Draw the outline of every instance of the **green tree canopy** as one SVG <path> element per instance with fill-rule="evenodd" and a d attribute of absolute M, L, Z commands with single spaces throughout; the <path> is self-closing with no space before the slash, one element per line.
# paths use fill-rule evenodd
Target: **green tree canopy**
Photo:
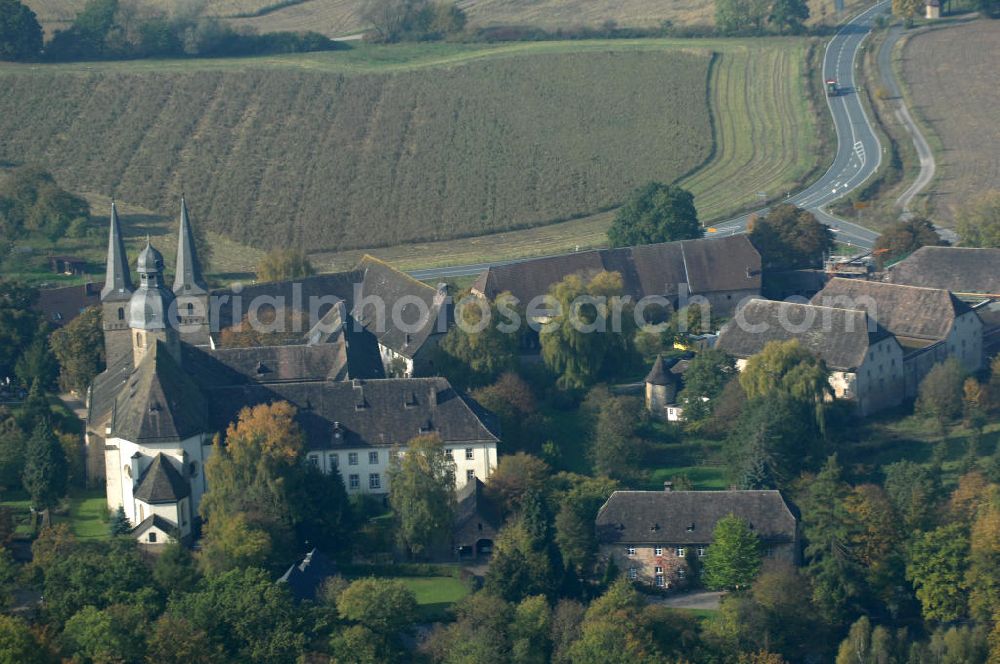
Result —
<path fill-rule="evenodd" d="M 820 265 L 824 256 L 832 250 L 834 245 L 833 233 L 810 212 L 789 204 L 782 204 L 774 207 L 764 217 L 753 220 L 750 225 L 750 239 L 761 255 L 764 268 L 786 270 L 815 267 Z"/>
<path fill-rule="evenodd" d="M 552 317 L 540 330 L 541 354 L 546 367 L 557 376 L 560 387 L 573 389 L 587 387 L 631 364 L 635 323 L 629 307 L 615 304 L 625 294 L 622 276 L 616 272 L 600 272 L 585 284 L 580 275 L 572 274 L 550 287 L 549 294 L 558 305 Z"/>
<path fill-rule="evenodd" d="M 258 264 L 256 269 L 257 279 L 262 282 L 271 282 L 298 279 L 315 274 L 315 270 L 308 258 L 302 251 L 294 249 L 276 249 L 267 253 Z"/>
<path fill-rule="evenodd" d="M 915 217 L 910 219 L 896 222 L 885 229 L 875 242 L 873 253 L 880 267 L 892 264 L 901 260 L 921 247 L 926 246 L 939 246 L 947 244 L 936 231 L 931 221 L 922 217 Z"/>
<path fill-rule="evenodd" d="M 748 401 L 724 443 L 731 480 L 744 489 L 771 489 L 787 487 L 800 471 L 809 465 L 816 453 L 820 451 L 820 437 L 810 408 L 803 402 L 781 393 L 774 393 Z"/>
<path fill-rule="evenodd" d="M 783 34 L 789 32 L 795 33 L 803 29 L 803 24 L 810 16 L 809 5 L 803 0 L 774 0 L 771 6 L 768 20 L 771 25 L 777 27 L 778 31 Z"/>
<path fill-rule="evenodd" d="M 101 309 L 97 307 L 90 307 L 65 326 L 52 333 L 50 343 L 60 367 L 59 383 L 61 388 L 83 394 L 97 375 L 105 368 L 105 353 Z"/>
<path fill-rule="evenodd" d="M 714 528 L 712 542 L 704 558 L 704 582 L 707 587 L 716 590 L 738 590 L 750 586 L 760 569 L 762 553 L 759 537 L 750 528 L 746 520 L 731 514 L 719 520 Z"/>
<path fill-rule="evenodd" d="M 924 416 L 935 421 L 943 432 L 947 424 L 957 420 L 962 416 L 963 410 L 964 383 L 966 376 L 966 372 L 958 360 L 953 356 L 936 364 L 920 383 L 915 410 Z"/>
<path fill-rule="evenodd" d="M 689 422 L 699 422 L 712 414 L 712 400 L 719 396 L 727 383 L 736 373 L 734 359 L 719 349 L 706 349 L 695 356 L 690 362 L 684 374 L 684 387 L 678 396 L 678 401 L 684 404 L 684 418 Z"/>
<path fill-rule="evenodd" d="M 42 420 L 36 427 L 26 444 L 24 468 L 22 479 L 25 490 L 29 494 L 33 506 L 40 511 L 56 506 L 66 494 L 68 466 L 63 450 L 47 421 Z"/>
<path fill-rule="evenodd" d="M 805 552 L 807 563 L 806 572 L 812 580 L 812 602 L 825 621 L 834 625 L 841 624 L 850 613 L 862 593 L 861 576 L 862 572 L 856 560 L 849 553 L 852 519 L 844 503 L 849 489 L 842 479 L 842 471 L 835 455 L 829 457 L 823 469 L 808 486 L 803 506 L 803 533 L 807 541 Z"/>
<path fill-rule="evenodd" d="M 624 206 L 620 208 L 608 232 L 609 241 L 613 247 L 623 247 L 699 238 L 703 236 L 703 230 L 699 223 L 693 195 L 680 187 L 656 182 L 650 182 L 634 191 Z"/>
<path fill-rule="evenodd" d="M 0 60 L 28 60 L 36 58 L 40 53 L 43 41 L 43 32 L 35 14 L 31 9 L 18 0 L 0 0 Z"/>
<path fill-rule="evenodd" d="M 953 523 L 918 535 L 912 543 L 907 553 L 906 576 L 911 582 L 920 601 L 924 618 L 929 621 L 950 622 L 958 620 L 967 615 L 968 588 L 965 576 L 968 564 L 969 541 L 967 524 Z"/>
<path fill-rule="evenodd" d="M 615 396 L 604 400 L 600 406 L 593 432 L 590 453 L 594 468 L 597 473 L 620 480 L 635 478 L 639 472 L 643 454 L 644 445 L 637 435 L 638 427 L 642 420 L 643 412 L 641 401 L 635 397 Z"/>
<path fill-rule="evenodd" d="M 28 233 L 40 234 L 53 242 L 64 235 L 73 221 L 88 218 L 90 214 L 89 204 L 85 200 L 60 188 L 51 174 L 37 167 L 25 166 L 14 170 L 0 182 L 0 231 L 13 239 Z"/>
<path fill-rule="evenodd" d="M 227 430 L 224 443 L 218 439 L 204 469 L 206 480 L 211 489 L 203 498 L 199 510 L 206 523 L 201 562 L 209 570 L 218 572 L 236 565 L 260 565 L 267 556 L 285 560 L 297 553 L 292 530 L 295 508 L 289 496 L 289 477 L 303 471 L 302 456 L 304 436 L 295 418 L 296 409 L 286 401 L 244 408 Z"/>
<path fill-rule="evenodd" d="M 370 577 L 352 582 L 337 598 L 337 608 L 340 616 L 347 620 L 363 625 L 383 636 L 393 636 L 416 621 L 417 602 L 414 594 L 400 580 Z"/>
<path fill-rule="evenodd" d="M 440 344 L 434 366 L 456 386 L 462 389 L 490 384 L 505 372 L 511 372 L 517 368 L 518 334 L 499 330 L 502 320 L 499 314 L 497 304 L 467 295 L 459 298 L 455 313 L 457 324 L 449 330 Z M 502 293 L 496 300 L 500 301 L 507 296 Z"/>
<path fill-rule="evenodd" d="M 17 618 L 6 615 L 0 613 L 0 662 L 12 664 L 45 664 L 50 661 L 27 624 Z"/>
<path fill-rule="evenodd" d="M 749 359 L 739 377 L 740 383 L 749 399 L 776 393 L 782 393 L 813 406 L 817 425 L 825 431 L 825 420 L 826 404 L 832 392 L 829 382 L 829 373 L 824 362 L 794 339 L 786 341 L 775 341 L 767 343 L 761 351 Z"/>
<path fill-rule="evenodd" d="M 993 190 L 984 193 L 973 199 L 958 212 L 957 219 L 957 230 L 964 246 L 994 248 L 1000 248 L 1000 190 Z"/>
<path fill-rule="evenodd" d="M 396 535 L 399 544 L 412 555 L 421 556 L 442 542 L 451 531 L 455 507 L 455 464 L 451 456 L 445 454 L 441 439 L 436 434 L 415 437 L 407 445 L 406 450 L 394 456 L 389 471 L 389 502 L 393 509 L 397 523 Z"/>

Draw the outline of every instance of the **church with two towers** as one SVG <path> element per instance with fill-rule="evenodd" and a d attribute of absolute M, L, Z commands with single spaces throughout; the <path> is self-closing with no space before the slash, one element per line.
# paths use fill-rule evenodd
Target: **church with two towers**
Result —
<path fill-rule="evenodd" d="M 339 473 L 349 493 L 387 493 L 392 455 L 405 452 L 407 442 L 418 435 L 438 435 L 456 464 L 457 489 L 477 480 L 485 481 L 495 469 L 500 432 L 496 417 L 433 372 L 433 348 L 447 329 L 450 313 L 443 289 L 428 286 L 368 256 L 354 270 L 280 282 L 212 290 L 203 278 L 187 204 L 182 198 L 173 284 L 168 287 L 163 255 L 147 240 L 136 261 L 137 281 L 133 276 L 115 203 L 111 209 L 105 285 L 101 294 L 107 369 L 95 379 L 87 395 L 88 479 L 105 483 L 109 509 L 123 508 L 140 543 L 157 544 L 175 539 L 189 541 L 198 535 L 200 499 L 210 488 L 203 469 L 217 435 L 221 435 L 245 407 L 284 400 L 294 405 L 307 442 L 305 460 L 327 473 Z M 244 312 L 263 312 L 292 330 L 268 345 L 224 347 L 222 331 L 246 323 Z M 384 311 L 399 311 L 407 323 L 399 326 L 385 319 Z"/>

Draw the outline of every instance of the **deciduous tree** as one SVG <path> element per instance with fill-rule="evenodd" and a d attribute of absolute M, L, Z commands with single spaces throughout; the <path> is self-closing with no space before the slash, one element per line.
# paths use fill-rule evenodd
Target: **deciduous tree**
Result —
<path fill-rule="evenodd" d="M 879 236 L 874 245 L 873 253 L 880 267 L 892 264 L 901 260 L 921 247 L 926 246 L 939 246 L 947 244 L 936 231 L 931 221 L 922 217 L 915 217 L 910 219 L 893 223 Z"/>
<path fill-rule="evenodd" d="M 455 385 L 461 388 L 475 387 L 490 384 L 503 374 L 514 371 L 518 362 L 518 335 L 513 332 L 505 332 L 500 329 L 502 322 L 496 304 L 468 297 L 461 297 L 455 313 L 457 324 L 449 330 L 440 344 L 435 363 L 436 368 Z"/>
<path fill-rule="evenodd" d="M 427 435 L 414 438 L 407 445 L 406 450 L 393 458 L 389 472 L 390 489 L 389 502 L 393 509 L 397 524 L 397 542 L 412 555 L 421 556 L 433 549 L 450 531 L 453 522 L 455 506 L 455 464 L 451 456 L 445 454 L 440 438 L 435 435 Z"/>
<path fill-rule="evenodd" d="M 963 385 L 967 374 L 957 359 L 951 357 L 935 365 L 920 383 L 915 410 L 926 417 L 935 421 L 943 433 L 948 424 L 961 417 L 963 410 Z"/>
<path fill-rule="evenodd" d="M 714 349 L 707 349 L 697 354 L 690 362 L 684 374 L 684 387 L 678 396 L 678 401 L 684 404 L 684 418 L 689 422 L 700 422 L 712 413 L 712 400 L 719 396 L 726 384 L 736 373 L 734 359 L 722 351 Z"/>
<path fill-rule="evenodd" d="M 618 212 L 608 231 L 608 237 L 612 246 L 622 247 L 698 238 L 702 237 L 703 231 L 699 223 L 692 194 L 678 186 L 651 182 L 634 191 L 627 202 Z"/>
<path fill-rule="evenodd" d="M 982 194 L 971 201 L 959 211 L 957 222 L 957 230 L 964 246 L 995 248 L 1000 247 L 1000 190 L 994 190 Z"/>
<path fill-rule="evenodd" d="M 53 332 L 50 338 L 50 344 L 60 367 L 59 383 L 61 388 L 83 394 L 97 375 L 104 369 L 105 355 L 101 310 L 97 307 L 90 307 L 63 327 Z"/>
<path fill-rule="evenodd" d="M 969 540 L 967 524 L 953 523 L 916 536 L 907 553 L 906 577 L 912 583 L 921 605 L 924 618 L 929 621 L 952 622 L 967 615 L 967 589 L 965 577 L 968 565 Z"/>
<path fill-rule="evenodd" d="M 760 539 L 750 528 L 746 520 L 730 514 L 717 522 L 713 531 L 712 542 L 704 558 L 704 584 L 714 590 L 737 590 L 748 587 L 756 576 L 760 568 L 762 555 Z"/>
<path fill-rule="evenodd" d="M 315 270 L 308 258 L 302 251 L 294 249 L 276 249 L 267 253 L 257 265 L 257 279 L 262 282 L 284 281 L 298 279 L 315 274 Z"/>
<path fill-rule="evenodd" d="M 413 592 L 400 580 L 370 577 L 352 582 L 337 598 L 337 609 L 342 618 L 365 626 L 382 636 L 395 636 L 401 630 L 412 624 L 416 619 L 417 602 Z"/>
<path fill-rule="evenodd" d="M 621 275 L 616 272 L 600 272 L 585 284 L 580 276 L 572 274 L 550 287 L 549 294 L 557 305 L 555 314 L 540 330 L 541 352 L 545 365 L 558 376 L 558 384 L 564 388 L 581 388 L 590 386 L 603 377 L 612 375 L 631 363 L 635 325 L 630 310 L 620 298 L 624 295 L 624 285 Z"/>
<path fill-rule="evenodd" d="M 824 256 L 832 250 L 834 245 L 833 235 L 829 228 L 818 220 L 812 213 L 790 204 L 780 204 L 771 209 L 767 215 L 752 222 L 749 237 L 761 255 L 764 266 L 773 269 L 799 269 L 819 266 Z"/>
<path fill-rule="evenodd" d="M 43 32 L 35 14 L 31 9 L 18 0 L 0 0 L 0 60 L 27 60 L 36 58 L 41 51 L 43 40 Z"/>

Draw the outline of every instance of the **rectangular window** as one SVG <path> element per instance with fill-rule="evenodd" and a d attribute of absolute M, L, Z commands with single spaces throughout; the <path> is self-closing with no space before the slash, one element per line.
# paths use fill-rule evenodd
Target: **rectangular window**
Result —
<path fill-rule="evenodd" d="M 660 575 L 664 574 L 663 573 L 663 567 L 661 566 L 656 566 L 655 569 L 655 574 Z"/>
<path fill-rule="evenodd" d="M 350 452 L 348 455 L 348 462 L 350 466 L 354 466 L 358 465 L 358 453 L 354 452 Z"/>
<path fill-rule="evenodd" d="M 663 554 L 663 547 L 661 546 L 656 546 L 654 549 L 654 555 L 657 556 L 662 556 Z"/>
<path fill-rule="evenodd" d="M 465 459 L 468 460 L 473 460 L 474 458 L 474 453 L 473 448 L 465 448 Z"/>
<path fill-rule="evenodd" d="M 657 575 L 655 578 L 655 585 L 658 587 L 664 587 L 665 583 L 664 582 L 664 576 L 662 575 Z"/>
<path fill-rule="evenodd" d="M 686 576 L 686 570 L 682 568 L 677 570 L 677 575 L 679 579 L 684 579 Z"/>
<path fill-rule="evenodd" d="M 634 556 L 636 552 L 636 550 L 634 546 L 627 546 L 626 549 L 626 555 L 630 556 Z"/>
<path fill-rule="evenodd" d="M 380 473 L 371 473 L 369 476 L 369 489 L 381 489 L 380 478 Z"/>
<path fill-rule="evenodd" d="M 444 450 L 444 455 L 447 457 L 452 457 L 453 455 L 454 450 L 449 448 Z"/>
<path fill-rule="evenodd" d="M 699 557 L 704 557 L 706 553 L 706 547 L 704 546 L 698 546 L 697 549 L 697 553 Z"/>
<path fill-rule="evenodd" d="M 470 469 L 466 471 L 466 478 L 467 482 L 471 482 L 475 480 L 476 479 L 475 470 Z"/>
<path fill-rule="evenodd" d="M 349 474 L 349 487 L 351 490 L 355 490 L 359 489 L 360 485 L 360 480 L 358 474 Z"/>
<path fill-rule="evenodd" d="M 307 461 L 310 466 L 317 467 L 319 466 L 319 456 L 315 454 L 311 454 L 307 456 Z"/>
<path fill-rule="evenodd" d="M 677 547 L 676 550 L 676 557 L 681 558 L 685 557 L 686 553 L 686 549 L 683 547 Z"/>
<path fill-rule="evenodd" d="M 338 454 L 333 453 L 335 454 L 331 454 L 329 459 L 330 461 L 331 468 L 339 468 L 339 459 Z"/>
<path fill-rule="evenodd" d="M 369 451 L 369 464 L 373 465 L 377 465 L 379 463 L 378 456 L 378 451 Z"/>
<path fill-rule="evenodd" d="M 629 567 L 631 568 L 628 568 L 628 578 L 629 580 L 633 580 L 637 579 L 637 568 L 633 567 Z"/>

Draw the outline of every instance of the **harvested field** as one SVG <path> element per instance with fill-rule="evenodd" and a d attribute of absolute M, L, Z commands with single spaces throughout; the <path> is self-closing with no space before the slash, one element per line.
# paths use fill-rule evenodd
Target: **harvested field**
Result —
<path fill-rule="evenodd" d="M 185 188 L 197 216 L 211 231 L 260 246 L 294 243 L 324 254 L 319 264 L 344 265 L 365 248 L 375 248 L 412 266 L 439 263 L 446 249 L 455 263 L 560 252 L 602 244 L 611 214 L 593 214 L 614 206 L 635 184 L 652 178 L 670 180 L 696 168 L 682 183 L 693 190 L 703 221 L 719 218 L 755 201 L 757 191 L 778 192 L 791 187 L 821 159 L 803 73 L 807 41 L 795 39 L 517 43 L 498 46 L 446 45 L 367 46 L 346 52 L 236 60 L 105 63 L 36 67 L 0 66 L 0 85 L 18 93 L 0 98 L 0 160 L 34 160 L 54 169 L 62 184 L 81 192 L 114 193 L 130 203 L 173 217 L 177 194 Z M 51 112 L 24 116 L 23 106 L 3 101 L 26 97 Z M 715 119 L 715 152 L 711 152 L 708 101 Z M 706 81 L 710 53 L 715 53 L 710 78 Z M 250 266 L 220 265 L 222 272 Z"/>
<path fill-rule="evenodd" d="M 6 67 L 0 75 L 0 160 L 39 162 L 52 170 L 67 187 L 79 191 L 114 192 L 124 200 L 155 210 L 171 209 L 183 189 L 210 229 L 255 246 L 294 245 L 315 249 L 365 247 L 484 234 L 544 224 L 609 208 L 640 183 L 652 179 L 672 181 L 699 167 L 711 154 L 712 139 L 706 94 L 710 51 L 671 48 L 612 52 L 532 53 L 530 57 L 467 57 L 462 65 L 397 72 L 387 65 L 377 74 L 353 75 L 298 66 L 217 70 L 189 63 L 186 69 L 145 73 L 131 70 L 130 63 L 95 65 L 92 72 L 71 73 L 72 67 Z M 320 54 L 335 63 L 337 54 Z"/>
<path fill-rule="evenodd" d="M 911 37 L 904 46 L 901 70 L 908 90 L 908 101 L 915 115 L 930 131 L 927 137 L 935 151 L 937 174 L 929 189 L 931 207 L 935 221 L 954 223 L 956 209 L 969 198 L 986 190 L 998 188 L 1000 181 L 1000 126 L 997 122 L 997 110 L 1000 106 L 1000 89 L 997 85 L 996 63 L 1000 61 L 1000 34 L 995 21 L 980 20 L 967 24 L 932 30 Z"/>
<path fill-rule="evenodd" d="M 712 25 L 714 21 L 714 4 L 709 0 L 556 0 L 456 0 L 467 12 L 470 26 L 518 25 L 554 29 L 583 26 L 598 27 L 610 21 L 621 27 L 657 27 L 667 20 L 678 26 Z M 331 36 L 342 36 L 360 32 L 368 28 L 364 18 L 364 10 L 370 0 L 307 0 L 285 3 L 280 0 L 205 0 L 201 15 L 223 18 L 235 25 L 251 27 L 261 32 L 313 30 Z M 66 27 L 87 0 L 25 0 L 48 30 Z M 808 0 L 811 13 L 810 24 L 835 22 L 834 0 Z M 180 0 L 159 0 L 155 7 L 170 12 L 188 4 Z M 845 3 L 848 12 L 863 4 L 858 0 L 849 0 Z"/>

